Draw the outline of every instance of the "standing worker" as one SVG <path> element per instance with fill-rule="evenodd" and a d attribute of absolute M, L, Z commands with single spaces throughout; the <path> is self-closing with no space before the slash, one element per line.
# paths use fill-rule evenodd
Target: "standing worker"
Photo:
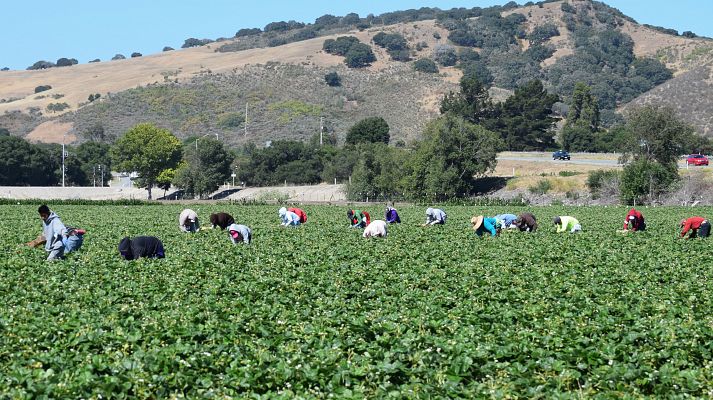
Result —
<path fill-rule="evenodd" d="M 501 221 L 496 218 L 486 218 L 482 215 L 471 218 L 471 223 L 476 234 L 481 237 L 487 232 L 490 233 L 490 237 L 495 237 L 499 235 L 501 228 Z"/>
<path fill-rule="evenodd" d="M 401 222 L 400 218 L 396 209 L 390 206 L 387 206 L 386 209 L 385 213 L 385 217 L 386 223 L 390 224 L 395 223 L 401 223 Z"/>
<path fill-rule="evenodd" d="M 582 228 L 578 220 L 573 217 L 569 216 L 558 216 L 553 219 L 554 224 L 557 226 L 557 233 L 560 233 L 568 231 L 571 233 L 581 232 Z"/>
<path fill-rule="evenodd" d="M 215 214 L 211 214 L 209 218 L 212 225 L 211 229 L 214 229 L 217 225 L 224 231 L 227 227 L 235 222 L 234 218 L 229 214 L 222 212 Z"/>
<path fill-rule="evenodd" d="M 624 221 L 623 230 L 626 231 L 628 230 L 631 224 L 631 231 L 644 231 L 646 227 L 644 218 L 642 214 L 637 209 L 632 208 L 628 213 Z"/>
<path fill-rule="evenodd" d="M 47 260 L 56 260 L 64 258 L 65 246 L 63 240 L 64 234 L 67 230 L 65 226 L 57 214 L 50 210 L 47 205 L 42 205 L 38 208 L 38 212 L 42 220 L 43 226 L 43 233 L 45 245 L 45 250 L 48 254 Z"/>
<path fill-rule="evenodd" d="M 281 220 L 281 226 L 298 226 L 301 224 L 299 216 L 293 212 L 287 210 L 284 206 L 278 210 L 278 214 Z"/>
<path fill-rule="evenodd" d="M 370 222 L 370 218 L 369 213 L 358 210 L 347 210 L 347 216 L 350 222 L 351 228 L 364 228 L 368 226 Z"/>
<path fill-rule="evenodd" d="M 307 222 L 307 216 L 306 212 L 299 208 L 293 207 L 292 207 L 287 209 L 287 210 L 296 214 L 299 218 L 301 224 L 303 224 Z"/>
<path fill-rule="evenodd" d="M 691 232 L 688 239 L 696 238 L 698 235 L 702 238 L 706 238 L 710 235 L 711 225 L 707 220 L 702 217 L 698 216 L 694 216 L 684 220 L 680 220 L 680 227 L 682 228 L 681 235 L 680 235 L 683 239 L 690 230 Z"/>
<path fill-rule="evenodd" d="M 429 226 L 439 224 L 445 224 L 447 218 L 447 214 L 443 210 L 436 208 L 432 208 L 428 207 L 426 211 L 426 222 L 421 226 Z"/>
<path fill-rule="evenodd" d="M 158 238 L 151 236 L 137 236 L 133 240 L 128 237 L 123 238 L 120 242 L 118 248 L 121 257 L 127 260 L 135 260 L 142 257 L 151 258 L 164 258 L 165 256 L 164 248 L 162 243 Z"/>
<path fill-rule="evenodd" d="M 196 232 L 200 230 L 199 224 L 198 217 L 196 212 L 190 209 L 184 209 L 179 216 L 179 228 L 184 232 Z"/>
<path fill-rule="evenodd" d="M 385 238 L 387 235 L 387 229 L 386 222 L 381 220 L 375 220 L 369 224 L 366 228 L 363 233 L 363 238 L 380 237 Z"/>
<path fill-rule="evenodd" d="M 528 232 L 535 232 L 537 228 L 537 222 L 534 214 L 527 212 L 520 214 L 513 224 L 521 231 Z"/>
<path fill-rule="evenodd" d="M 227 228 L 229 236 L 233 244 L 238 244 L 236 243 L 242 242 L 245 244 L 250 244 L 252 236 L 251 229 L 244 225 L 232 224 Z"/>

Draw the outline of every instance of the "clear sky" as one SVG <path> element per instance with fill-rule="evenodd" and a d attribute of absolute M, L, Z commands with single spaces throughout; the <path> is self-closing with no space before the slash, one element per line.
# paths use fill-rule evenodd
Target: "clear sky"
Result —
<path fill-rule="evenodd" d="M 3 4 L 0 26 L 0 68 L 24 69 L 41 59 L 54 62 L 60 57 L 77 58 L 81 64 L 96 58 L 106 61 L 118 53 L 128 56 L 134 51 L 145 55 L 160 52 L 165 45 L 179 49 L 185 39 L 190 37 L 215 39 L 219 37 L 232 37 L 239 28 L 263 27 L 269 22 L 285 20 L 312 22 L 321 15 L 328 14 L 341 16 L 353 11 L 362 16 L 392 11 L 424 7 L 437 7 L 444 9 L 504 4 L 508 0 L 431 0 L 391 0 L 387 1 L 365 0 L 268 0 L 254 1 L 224 0 L 205 0 L 201 2 L 182 0 L 124 0 L 120 1 L 74 0 L 67 1 L 47 0 L 10 1 Z M 713 25 L 709 22 L 713 12 L 713 0 L 607 0 L 606 3 L 619 9 L 639 22 L 673 28 L 681 31 L 690 30 L 700 35 L 713 37 Z"/>

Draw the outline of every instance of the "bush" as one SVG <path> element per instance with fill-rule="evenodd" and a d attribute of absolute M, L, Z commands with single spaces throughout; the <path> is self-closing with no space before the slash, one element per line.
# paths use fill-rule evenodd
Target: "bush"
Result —
<path fill-rule="evenodd" d="M 369 117 L 371 118 L 366 118 L 353 125 L 349 130 L 346 137 L 346 143 L 353 145 L 359 143 L 376 143 L 380 142 L 388 144 L 390 139 L 388 123 L 381 117 Z"/>
<path fill-rule="evenodd" d="M 588 177 L 586 184 L 589 190 L 592 195 L 598 195 L 603 186 L 608 182 L 614 180 L 618 183 L 620 176 L 620 172 L 616 170 L 597 170 L 589 172 Z"/>
<path fill-rule="evenodd" d="M 262 30 L 259 28 L 244 28 L 239 30 L 238 30 L 235 35 L 236 38 L 255 35 L 258 35 L 262 33 Z"/>
<path fill-rule="evenodd" d="M 536 185 L 528 187 L 528 189 L 531 193 L 536 194 L 540 194 L 540 195 L 548 193 L 552 188 L 552 186 L 551 182 L 547 179 L 542 179 L 538 181 Z"/>
<path fill-rule="evenodd" d="M 621 199 L 624 203 L 629 204 L 636 202 L 654 201 L 659 196 L 667 191 L 673 183 L 677 181 L 679 177 L 676 165 L 668 168 L 657 162 L 644 159 L 640 159 L 629 164 L 625 167 L 622 173 L 620 186 L 621 190 Z"/>
<path fill-rule="evenodd" d="M 34 93 L 38 93 L 52 89 L 52 86 L 48 85 L 42 85 L 35 87 L 34 92 Z"/>
<path fill-rule="evenodd" d="M 61 58 L 57 60 L 56 65 L 58 67 L 73 66 L 71 65 L 79 64 L 77 60 L 73 58 L 71 59 L 65 58 Z"/>
<path fill-rule="evenodd" d="M 165 46 L 162 50 L 164 52 L 171 51 L 175 50 L 175 49 L 169 46 Z"/>
<path fill-rule="evenodd" d="M 363 43 L 358 43 L 353 45 L 345 55 L 345 62 L 348 67 L 353 68 L 360 68 L 368 66 L 373 62 L 376 61 L 376 57 L 372 51 L 370 46 Z"/>
<path fill-rule="evenodd" d="M 213 42 L 213 40 L 209 39 L 208 39 L 187 38 L 184 42 L 184 44 L 180 47 L 185 48 L 189 48 L 193 47 L 202 46 Z"/>
<path fill-rule="evenodd" d="M 326 74 L 325 73 L 324 79 L 328 86 L 335 87 L 341 86 L 341 77 L 339 76 L 337 72 L 332 71 Z"/>
<path fill-rule="evenodd" d="M 359 39 L 355 37 L 351 36 L 342 36 L 335 39 L 327 39 L 323 44 L 323 50 L 328 53 L 334 55 L 345 56 L 350 49 L 355 45 L 360 43 Z"/>
<path fill-rule="evenodd" d="M 50 112 L 60 112 L 70 107 L 66 102 L 62 102 L 64 103 L 51 103 L 47 105 L 46 109 Z"/>
<path fill-rule="evenodd" d="M 142 54 L 138 52 L 134 52 L 131 54 L 131 58 L 133 58 L 142 57 Z"/>
<path fill-rule="evenodd" d="M 29 70 L 35 70 L 46 69 L 55 67 L 55 64 L 51 62 L 45 61 L 37 61 L 31 66 L 26 69 Z"/>
<path fill-rule="evenodd" d="M 123 55 L 121 54 L 117 54 L 110 60 L 122 60 L 127 58 Z"/>
<path fill-rule="evenodd" d="M 237 112 L 230 112 L 221 115 L 218 117 L 217 126 L 224 129 L 236 128 L 243 124 L 245 120 L 244 114 Z"/>
<path fill-rule="evenodd" d="M 437 45 L 434 49 L 432 56 L 435 62 L 445 67 L 454 66 L 458 60 L 458 57 L 456 53 L 455 47 L 448 45 Z"/>
<path fill-rule="evenodd" d="M 96 63 L 102 61 L 98 58 L 94 59 L 88 62 L 91 63 Z"/>
<path fill-rule="evenodd" d="M 427 58 L 423 58 L 416 61 L 413 65 L 414 70 L 425 73 L 438 73 L 439 71 L 438 67 L 433 60 Z"/>

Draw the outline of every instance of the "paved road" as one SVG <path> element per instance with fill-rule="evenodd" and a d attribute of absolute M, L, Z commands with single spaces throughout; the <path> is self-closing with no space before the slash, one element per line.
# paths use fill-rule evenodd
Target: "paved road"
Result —
<path fill-rule="evenodd" d="M 585 165 L 608 166 L 615 166 L 619 165 L 617 160 L 587 159 L 581 159 L 577 158 L 569 161 L 563 160 L 554 160 L 548 157 L 521 157 L 505 156 L 503 157 L 498 157 L 497 160 L 519 161 L 534 162 L 544 162 L 556 164 L 572 164 Z M 687 167 L 685 161 L 679 161 L 678 165 L 680 169 L 686 169 Z M 690 169 L 706 169 L 712 167 L 706 166 L 698 166 L 700 167 L 691 166 Z"/>
<path fill-rule="evenodd" d="M 616 160 L 587 159 L 576 159 L 568 161 L 564 160 L 553 160 L 552 158 L 542 157 L 509 157 L 498 157 L 497 160 L 523 161 L 532 162 L 547 162 L 557 164 L 568 164 L 591 165 L 597 165 L 614 166 L 618 165 Z"/>

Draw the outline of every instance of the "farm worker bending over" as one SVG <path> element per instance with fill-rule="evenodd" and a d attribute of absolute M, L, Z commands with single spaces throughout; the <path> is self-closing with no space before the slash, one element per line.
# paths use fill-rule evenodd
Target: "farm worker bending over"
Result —
<path fill-rule="evenodd" d="M 682 228 L 681 237 L 685 237 L 690 229 L 691 232 L 688 239 L 694 238 L 698 236 L 705 238 L 710 235 L 711 225 L 707 220 L 702 217 L 696 216 L 683 220 L 679 221 Z"/>
<path fill-rule="evenodd" d="M 486 218 L 482 216 L 472 217 L 471 219 L 471 223 L 477 235 L 482 237 L 486 232 L 490 233 L 490 236 L 493 237 L 497 236 L 500 232 L 501 228 L 501 221 L 496 218 Z"/>
<path fill-rule="evenodd" d="M 496 219 L 500 221 L 503 228 L 514 228 L 516 227 L 512 225 L 517 218 L 517 216 L 513 214 L 500 214 L 493 217 Z"/>
<path fill-rule="evenodd" d="M 184 209 L 179 216 L 179 228 L 184 232 L 196 232 L 200 229 L 199 226 L 198 216 L 197 216 L 196 212 L 190 209 Z"/>
<path fill-rule="evenodd" d="M 370 217 L 367 212 L 363 212 L 359 210 L 347 210 L 347 216 L 350 221 L 351 228 L 364 228 L 369 225 L 370 221 Z"/>
<path fill-rule="evenodd" d="M 63 241 L 63 237 L 67 229 L 57 214 L 51 211 L 50 210 L 47 205 L 42 205 L 38 208 L 38 212 L 42 220 L 43 228 L 43 238 L 45 245 L 45 250 L 48 254 L 47 260 L 53 260 L 64 258 L 65 246 Z M 37 243 L 41 244 L 42 240 Z"/>
<path fill-rule="evenodd" d="M 423 226 L 439 224 L 445 224 L 447 218 L 447 214 L 443 210 L 435 208 L 428 208 L 426 211 L 426 221 Z"/>
<path fill-rule="evenodd" d="M 527 212 L 519 215 L 519 217 L 515 220 L 513 224 L 521 231 L 532 232 L 536 231 L 537 227 L 536 217 L 531 213 Z"/>
<path fill-rule="evenodd" d="M 301 209 L 292 207 L 287 209 L 289 211 L 294 213 L 299 217 L 301 225 L 307 222 L 307 214 Z"/>
<path fill-rule="evenodd" d="M 137 236 L 133 240 L 128 237 L 123 238 L 120 242 L 118 248 L 121 257 L 127 260 L 134 260 L 142 257 L 151 258 L 164 258 L 165 256 L 163 244 L 158 238 L 151 236 Z"/>
<path fill-rule="evenodd" d="M 288 210 L 284 207 L 279 209 L 278 213 L 281 220 L 281 226 L 298 226 L 301 224 L 299 216 L 293 212 Z"/>
<path fill-rule="evenodd" d="M 250 244 L 251 240 L 251 231 L 246 225 L 231 224 L 227 229 L 229 233 L 229 236 L 233 244 L 236 244 L 242 241 L 245 244 Z"/>
<path fill-rule="evenodd" d="M 224 231 L 227 227 L 235 222 L 234 218 L 229 214 L 221 212 L 216 214 L 211 214 L 209 218 L 212 225 L 211 230 L 217 226 L 219 226 Z"/>
<path fill-rule="evenodd" d="M 640 211 L 635 210 L 637 209 L 632 208 L 628 213 L 624 221 L 623 230 L 626 231 L 628 230 L 630 225 L 632 231 L 644 231 L 646 227 L 644 218 Z"/>
<path fill-rule="evenodd" d="M 401 221 L 396 209 L 392 207 L 388 206 L 386 208 L 385 214 L 385 218 L 386 222 L 390 224 L 395 223 L 400 223 Z"/>
<path fill-rule="evenodd" d="M 385 238 L 387 235 L 387 229 L 386 222 L 381 220 L 375 220 L 369 224 L 366 228 L 363 233 L 363 237 L 366 238 L 377 237 L 381 237 Z"/>
<path fill-rule="evenodd" d="M 557 233 L 560 233 L 568 231 L 572 233 L 580 232 L 582 230 L 581 226 L 578 221 L 578 220 L 573 217 L 567 216 L 558 216 L 553 219 L 554 224 L 557 225 Z"/>

